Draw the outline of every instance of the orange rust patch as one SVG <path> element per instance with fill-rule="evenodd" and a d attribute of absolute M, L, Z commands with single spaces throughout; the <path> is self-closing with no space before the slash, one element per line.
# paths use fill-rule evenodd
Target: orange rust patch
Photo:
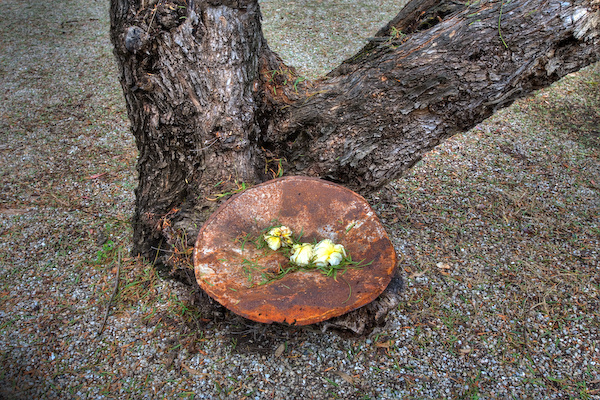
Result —
<path fill-rule="evenodd" d="M 314 178 L 293 176 L 276 179 L 256 186 L 234 196 L 221 206 L 206 222 L 199 233 L 194 252 L 194 268 L 199 285 L 213 298 L 235 313 L 252 320 L 265 323 L 278 322 L 300 325 L 317 323 L 346 313 L 367 304 L 376 298 L 389 285 L 396 263 L 396 255 L 386 232 L 374 212 L 364 198 L 342 186 Z M 311 242 L 327 238 L 343 245 L 354 260 L 372 264 L 359 268 L 351 268 L 335 280 L 316 271 L 302 270 L 287 274 L 281 279 L 262 285 L 249 279 L 248 266 L 243 260 L 251 260 L 267 271 L 276 271 L 289 265 L 287 257 L 280 253 L 257 248 L 251 243 L 242 243 L 241 238 L 249 236 L 258 237 L 264 229 L 272 225 L 275 220 L 280 224 L 290 227 L 295 234 L 303 232 L 302 242 Z"/>

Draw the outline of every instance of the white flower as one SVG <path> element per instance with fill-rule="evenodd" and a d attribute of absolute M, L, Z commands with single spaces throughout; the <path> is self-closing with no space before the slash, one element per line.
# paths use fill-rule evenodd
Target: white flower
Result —
<path fill-rule="evenodd" d="M 291 262 L 299 266 L 307 266 L 311 261 L 313 257 L 313 246 L 309 243 L 305 243 L 301 244 L 294 244 L 292 248 L 292 254 L 290 258 Z"/>
<path fill-rule="evenodd" d="M 346 257 L 346 252 L 344 246 L 340 244 L 335 244 L 329 239 L 324 239 L 315 246 L 314 251 L 314 261 L 316 265 L 321 267 L 326 266 L 329 264 L 333 266 L 340 264 L 344 257 Z"/>
<path fill-rule="evenodd" d="M 292 234 L 291 229 L 285 226 L 282 226 L 271 229 L 264 237 L 267 244 L 271 249 L 276 251 L 282 246 L 287 246 L 292 244 L 291 234 Z"/>
<path fill-rule="evenodd" d="M 282 244 L 281 238 L 277 236 L 271 236 L 265 235 L 264 239 L 269 247 L 273 250 L 278 250 L 281 246 L 281 242 Z"/>

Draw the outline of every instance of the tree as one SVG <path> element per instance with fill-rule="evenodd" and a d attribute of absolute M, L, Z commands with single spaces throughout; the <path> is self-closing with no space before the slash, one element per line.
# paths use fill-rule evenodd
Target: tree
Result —
<path fill-rule="evenodd" d="M 215 209 L 215 195 L 272 178 L 281 168 L 288 174 L 316 176 L 342 184 L 363 194 L 376 190 L 411 167 L 426 153 L 447 137 L 465 131 L 517 99 L 597 60 L 600 48 L 600 3 L 596 0 L 557 1 L 553 0 L 495 1 L 413 0 L 360 51 L 319 81 L 304 81 L 268 47 L 261 30 L 258 0 L 111 0 L 111 36 L 121 73 L 121 81 L 139 153 L 133 252 L 154 259 L 167 259 L 167 250 L 184 241 L 191 246 L 203 221 Z"/>

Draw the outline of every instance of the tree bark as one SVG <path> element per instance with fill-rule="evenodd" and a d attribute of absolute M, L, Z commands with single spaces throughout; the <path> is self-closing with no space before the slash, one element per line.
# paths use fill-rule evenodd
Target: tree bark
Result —
<path fill-rule="evenodd" d="M 517 99 L 595 61 L 600 53 L 600 2 L 596 0 L 557 1 L 545 0 L 464 2 L 448 0 L 413 0 L 357 54 L 326 76 L 314 82 L 303 81 L 268 47 L 261 30 L 258 0 L 111 0 L 111 36 L 120 70 L 122 87 L 139 153 L 133 252 L 164 263 L 179 260 L 171 254 L 184 253 L 193 244 L 199 228 L 223 195 L 282 173 L 315 176 L 335 181 L 364 194 L 377 189 L 403 173 L 448 136 L 465 131 Z"/>
<path fill-rule="evenodd" d="M 598 60 L 600 19 L 598 2 L 593 5 L 546 1 L 492 2 L 477 2 L 470 7 L 460 3 L 427 0 L 422 2 L 412 2 L 358 54 L 330 73 L 327 79 L 319 83 L 310 97 L 296 102 L 283 119 L 273 119 L 267 139 L 288 162 L 287 169 L 291 173 L 325 177 L 363 193 L 378 189 L 415 164 L 423 155 L 449 136 L 466 131 L 517 99 L 551 83 L 591 62 Z M 281 143 L 294 143 L 288 149 Z"/>
<path fill-rule="evenodd" d="M 133 131 L 139 152 L 138 167 L 139 185 L 136 191 L 136 210 L 134 218 L 133 252 L 150 258 L 160 249 L 164 250 L 182 240 L 193 242 L 200 225 L 216 204 L 209 200 L 217 192 L 225 192 L 235 189 L 237 185 L 256 183 L 265 180 L 265 152 L 260 147 L 260 136 L 264 128 L 266 107 L 259 91 L 269 84 L 262 82 L 271 70 L 287 70 L 279 58 L 268 49 L 260 28 L 260 12 L 256 1 L 192 1 L 180 0 L 140 1 L 116 0 L 111 2 L 111 35 L 121 74 L 121 82 Z"/>

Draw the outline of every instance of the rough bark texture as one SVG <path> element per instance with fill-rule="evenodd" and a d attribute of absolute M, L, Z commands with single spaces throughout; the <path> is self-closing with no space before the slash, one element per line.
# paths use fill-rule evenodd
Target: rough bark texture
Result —
<path fill-rule="evenodd" d="M 281 62 L 268 50 L 261 31 L 258 4 L 254 1 L 202 1 L 168 0 L 149 2 L 118 0 L 111 3 L 111 34 L 121 72 L 121 81 L 139 153 L 138 167 L 139 185 L 136 191 L 136 213 L 134 217 L 134 252 L 149 256 L 159 248 L 166 249 L 180 235 L 194 234 L 215 203 L 209 200 L 215 191 L 227 191 L 232 188 L 222 183 L 255 183 L 266 179 L 264 152 L 260 148 L 262 98 L 258 94 L 261 86 L 260 70 L 279 69 Z"/>
<path fill-rule="evenodd" d="M 495 2 L 477 3 L 470 7 L 453 2 L 426 1 L 422 3 L 410 3 L 394 25 L 389 25 L 379 33 L 381 39 L 375 39 L 357 55 L 344 63 L 318 85 L 313 96 L 297 103 L 285 118 L 273 121 L 268 137 L 274 145 L 293 142 L 292 148 L 276 147 L 289 162 L 288 170 L 293 173 L 322 176 L 361 192 L 378 189 L 416 163 L 427 152 L 451 135 L 468 130 L 501 108 L 509 105 L 516 99 L 550 84 L 566 74 L 598 59 L 599 23 L 598 3 L 587 8 L 581 4 L 546 1 Z"/>
<path fill-rule="evenodd" d="M 182 252 L 191 245 L 205 217 L 213 210 L 220 193 L 230 192 L 273 177 L 282 166 L 286 174 L 310 175 L 332 180 L 364 193 L 378 189 L 416 163 L 422 155 L 453 134 L 467 130 L 515 100 L 597 60 L 600 49 L 600 4 L 599 0 L 557 1 L 535 0 L 512 2 L 491 1 L 467 3 L 447 0 L 413 0 L 358 53 L 320 81 L 299 83 L 295 71 L 285 66 L 269 48 L 262 34 L 257 0 L 111 0 L 111 32 L 132 128 L 139 149 L 137 198 L 134 220 L 134 252 L 167 263 L 171 249 Z M 395 301 L 387 299 L 388 309 Z"/>

